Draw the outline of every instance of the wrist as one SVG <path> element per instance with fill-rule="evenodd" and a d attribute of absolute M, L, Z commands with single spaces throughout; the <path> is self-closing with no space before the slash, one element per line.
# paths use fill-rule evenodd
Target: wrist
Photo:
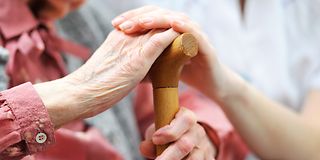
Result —
<path fill-rule="evenodd" d="M 69 83 L 67 83 L 63 78 L 61 79 L 60 79 L 43 83 L 35 84 L 34 87 L 44 104 L 49 114 L 51 120 L 54 125 L 54 128 L 57 129 L 61 127 L 63 125 L 67 123 L 77 119 L 81 119 L 81 114 L 77 109 L 77 108 L 81 108 L 81 104 L 79 102 L 79 97 L 82 93 L 77 91 L 74 86 Z"/>
<path fill-rule="evenodd" d="M 248 90 L 249 87 L 245 81 L 239 76 L 227 67 L 223 65 L 219 65 L 214 67 L 216 69 L 215 74 L 211 74 L 215 77 L 215 86 L 212 90 L 209 96 L 211 98 L 218 102 L 220 106 L 224 106 L 236 100 L 242 100 L 246 94 Z"/>
<path fill-rule="evenodd" d="M 123 82 L 113 78 L 118 76 L 102 76 L 100 71 L 93 70 L 95 63 L 88 62 L 76 71 L 63 78 L 64 83 L 68 84 L 70 88 L 72 94 L 77 102 L 76 104 L 71 106 L 76 107 L 75 111 L 76 111 L 78 119 L 83 119 L 91 117 L 96 115 L 108 109 L 122 98 L 121 94 L 127 95 L 121 92 L 125 92 L 124 91 L 123 87 L 127 87 L 122 84 Z M 129 93 L 130 89 L 126 92 Z"/>

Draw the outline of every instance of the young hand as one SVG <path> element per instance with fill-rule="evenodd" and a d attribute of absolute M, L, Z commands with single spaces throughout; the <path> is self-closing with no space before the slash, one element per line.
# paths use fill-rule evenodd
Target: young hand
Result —
<path fill-rule="evenodd" d="M 209 139 L 204 129 L 201 125 L 197 123 L 197 119 L 193 112 L 185 108 L 181 108 L 179 112 L 176 115 L 175 119 L 168 125 L 160 129 L 155 132 L 155 128 L 153 124 L 147 129 L 146 134 L 146 140 L 143 141 L 140 146 L 140 150 L 145 157 L 158 160 L 178 160 L 182 159 L 191 160 L 213 160 L 216 154 L 216 149 Z M 155 145 L 167 144 L 168 143 L 173 143 L 158 157 L 156 157 L 155 149 Z"/>

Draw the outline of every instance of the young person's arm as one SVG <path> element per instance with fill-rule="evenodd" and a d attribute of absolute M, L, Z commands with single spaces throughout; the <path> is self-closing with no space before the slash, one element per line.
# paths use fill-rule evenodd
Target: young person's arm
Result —
<path fill-rule="evenodd" d="M 157 28 L 172 28 L 176 31 L 182 33 L 186 32 L 191 33 L 198 39 L 199 45 L 199 53 L 196 57 L 192 59 L 190 64 L 185 66 L 182 77 L 185 82 L 199 90 L 219 104 L 235 127 L 248 145 L 259 156 L 264 159 L 319 159 L 320 154 L 318 150 L 320 146 L 320 126 L 314 125 L 310 119 L 303 118 L 301 115 L 290 110 L 286 107 L 269 99 L 243 80 L 237 75 L 219 62 L 218 58 L 216 57 L 214 48 L 207 39 L 204 33 L 199 29 L 200 27 L 183 14 L 167 10 L 152 6 L 148 6 L 126 12 L 115 18 L 112 22 L 115 27 L 128 34 L 134 33 L 143 30 Z M 320 103 L 314 99 L 319 99 L 318 93 L 312 93 L 307 99 L 312 101 L 312 106 L 320 106 Z M 313 118 L 319 119 L 320 113 L 313 112 Z"/>

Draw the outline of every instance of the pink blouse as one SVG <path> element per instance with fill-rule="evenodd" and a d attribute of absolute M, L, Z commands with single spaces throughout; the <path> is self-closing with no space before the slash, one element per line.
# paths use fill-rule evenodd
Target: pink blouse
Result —
<path fill-rule="evenodd" d="M 1 91 L 0 100 L 1 105 L 0 108 L 0 125 L 1 123 L 0 132 L 0 160 L 5 159 L 22 158 L 27 154 L 31 154 L 39 152 L 45 150 L 47 147 L 55 142 L 54 137 L 54 129 L 47 112 L 41 100 L 35 91 L 30 83 L 26 83 L 21 85 L 2 92 Z"/>
<path fill-rule="evenodd" d="M 18 0 L 0 0 L 0 39 L 1 45 L 9 51 L 10 55 L 6 67 L 6 72 L 10 78 L 9 87 L 12 87 L 25 82 L 29 81 L 33 83 L 51 80 L 59 78 L 67 74 L 61 52 L 74 54 L 84 60 L 89 57 L 89 50 L 86 48 L 71 42 L 59 38 L 51 27 L 47 25 L 49 23 L 40 21 L 34 17 L 25 2 Z"/>
<path fill-rule="evenodd" d="M 1 92 L 0 95 L 0 160 L 13 159 L 36 159 L 49 160 L 53 159 L 66 160 L 75 159 L 79 160 L 84 159 L 105 159 L 109 158 L 117 160 L 121 157 L 111 146 L 95 128 L 90 128 L 86 131 L 84 123 L 80 122 L 75 122 L 54 132 L 47 112 L 40 99 L 30 83 Z M 35 83 L 60 78 L 66 74 L 64 63 L 60 52 L 64 52 L 74 54 L 80 58 L 85 59 L 89 57 L 89 51 L 88 49 L 57 37 L 51 28 L 44 23 L 36 19 L 31 12 L 26 4 L 20 0 L 0 0 L 0 45 L 9 51 L 9 59 L 6 66 L 6 71 L 10 78 L 9 85 L 11 87 L 28 81 Z M 46 148 L 54 143 L 54 147 Z M 33 156 L 25 156 L 33 153 Z M 89 148 L 86 146 L 93 146 Z"/>

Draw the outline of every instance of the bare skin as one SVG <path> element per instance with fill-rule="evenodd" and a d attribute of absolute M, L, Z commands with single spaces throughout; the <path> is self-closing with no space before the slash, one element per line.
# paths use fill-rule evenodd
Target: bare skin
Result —
<path fill-rule="evenodd" d="M 235 127 L 248 145 L 261 159 L 282 159 L 286 160 L 315 159 L 320 159 L 318 148 L 320 148 L 320 126 L 318 122 L 320 121 L 320 100 L 320 90 L 310 90 L 305 97 L 306 100 L 301 114 L 288 109 L 289 108 L 271 100 L 265 96 L 248 83 L 243 80 L 235 73 L 219 62 L 216 56 L 214 48 L 209 42 L 199 26 L 193 22 L 184 14 L 167 10 L 152 6 L 148 6 L 126 12 L 113 20 L 113 25 L 124 32 L 130 34 L 156 28 L 172 28 L 176 31 L 182 33 L 186 32 L 191 33 L 197 37 L 200 45 L 198 57 L 192 60 L 190 65 L 185 67 L 182 74 L 202 75 L 200 76 L 192 76 L 192 79 L 185 76 L 183 80 L 188 84 L 196 88 L 215 101 L 219 104 Z"/>
<path fill-rule="evenodd" d="M 45 83 L 35 84 L 34 86 L 48 110 L 51 119 L 55 127 L 58 128 L 67 123 L 75 120 L 87 118 L 95 115 L 109 108 L 125 96 L 145 77 L 152 64 L 162 52 L 179 34 L 172 30 L 168 30 L 164 32 L 160 32 L 155 30 L 143 35 L 134 36 L 130 36 L 115 30 L 109 34 L 106 40 L 94 53 L 86 63 L 74 72 L 63 78 Z"/>
<path fill-rule="evenodd" d="M 171 29 L 162 33 L 156 33 L 160 31 L 153 31 L 143 35 L 130 36 L 126 35 L 119 31 L 113 31 L 106 40 L 88 61 L 78 70 L 64 78 L 49 82 L 34 85 L 35 88 L 46 106 L 52 121 L 56 129 L 71 121 L 91 117 L 107 109 L 122 98 L 131 91 L 133 87 L 139 83 L 146 74 L 154 61 L 159 55 L 173 40 L 178 34 Z M 182 141 L 184 139 L 191 139 L 188 137 L 202 136 L 203 142 L 198 144 L 194 143 L 187 145 L 178 143 L 178 148 L 171 147 L 171 153 L 167 151 L 163 158 L 178 156 L 182 157 L 196 158 L 195 155 L 199 155 L 211 160 L 216 154 L 215 148 L 211 146 L 211 143 L 204 130 L 197 122 L 194 115 L 191 111 L 184 109 L 176 118 L 177 123 L 173 123 L 163 129 L 163 131 L 157 132 L 159 140 L 155 140 L 156 144 L 168 143 L 174 141 Z M 47 22 L 49 26 L 55 20 L 63 17 L 71 11 L 76 9 L 83 4 L 85 0 L 26 0 L 36 17 Z M 193 145 L 197 145 L 197 147 L 206 148 L 205 152 L 199 149 L 192 152 L 195 152 L 188 156 L 193 149 Z M 175 154 L 174 149 L 179 149 L 182 147 L 185 151 L 180 154 Z M 143 151 L 154 158 L 154 153 L 152 149 Z M 180 137 L 186 137 L 181 140 Z M 190 151 L 184 148 L 190 148 Z"/>

